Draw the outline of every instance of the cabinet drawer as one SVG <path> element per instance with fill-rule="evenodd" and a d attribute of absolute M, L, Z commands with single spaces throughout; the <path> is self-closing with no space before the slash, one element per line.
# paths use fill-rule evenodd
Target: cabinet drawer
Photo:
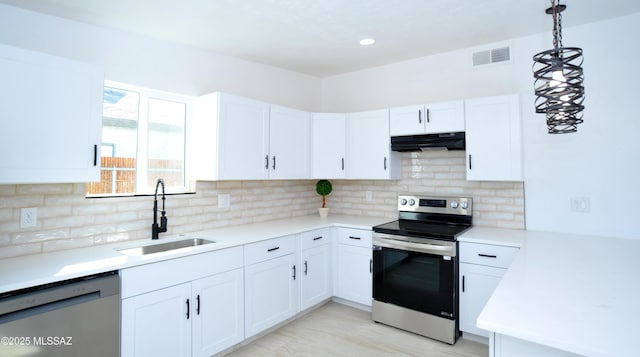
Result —
<path fill-rule="evenodd" d="M 485 244 L 462 242 L 460 244 L 460 262 L 490 266 L 502 268 L 508 268 L 520 249 L 516 247 L 504 246 Z"/>
<path fill-rule="evenodd" d="M 249 265 L 293 253 L 295 252 L 295 236 L 293 235 L 257 242 L 250 244 L 244 246 L 244 259 L 245 265 Z"/>
<path fill-rule="evenodd" d="M 230 248 L 209 252 L 139 266 L 121 270 L 121 298 L 125 298 L 145 293 L 190 281 L 207 276 L 242 267 L 242 260 L 243 254 L 242 247 L 234 247 Z"/>
<path fill-rule="evenodd" d="M 372 246 L 372 230 L 367 230 L 357 229 L 338 227 L 338 243 L 343 244 L 355 246 L 371 248 Z"/>
<path fill-rule="evenodd" d="M 301 250 L 312 248 L 330 243 L 331 240 L 330 229 L 326 228 L 324 229 L 319 229 L 301 233 L 300 238 Z"/>

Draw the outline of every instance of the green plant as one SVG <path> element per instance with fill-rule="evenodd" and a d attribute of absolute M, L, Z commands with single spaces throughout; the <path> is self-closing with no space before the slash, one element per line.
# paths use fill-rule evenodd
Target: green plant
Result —
<path fill-rule="evenodd" d="M 322 208 L 325 208 L 326 204 L 326 196 L 330 194 L 332 191 L 332 184 L 327 180 L 318 180 L 316 184 L 316 191 L 318 194 L 322 196 Z"/>

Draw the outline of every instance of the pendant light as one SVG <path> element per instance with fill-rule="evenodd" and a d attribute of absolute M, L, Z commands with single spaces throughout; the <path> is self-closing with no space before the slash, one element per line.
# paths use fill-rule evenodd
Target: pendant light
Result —
<path fill-rule="evenodd" d="M 546 114 L 547 129 L 550 134 L 571 133 L 577 131 L 577 125 L 583 122 L 582 115 L 584 108 L 584 101 L 583 70 L 581 66 L 583 62 L 582 49 L 575 47 L 564 47 L 562 43 L 562 35 L 561 12 L 566 9 L 566 5 L 560 5 L 558 0 L 551 0 L 551 7 L 544 12 L 553 16 L 553 40 L 554 48 L 539 53 L 533 56 L 534 62 L 533 66 L 536 113 Z"/>

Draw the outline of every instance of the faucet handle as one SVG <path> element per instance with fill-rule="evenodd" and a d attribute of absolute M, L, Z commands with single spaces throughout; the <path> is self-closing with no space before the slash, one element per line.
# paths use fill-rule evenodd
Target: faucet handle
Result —
<path fill-rule="evenodd" d="M 160 226 L 158 231 L 161 232 L 167 232 L 167 222 L 168 220 L 166 216 L 164 211 L 162 211 L 162 215 L 160 218 Z"/>

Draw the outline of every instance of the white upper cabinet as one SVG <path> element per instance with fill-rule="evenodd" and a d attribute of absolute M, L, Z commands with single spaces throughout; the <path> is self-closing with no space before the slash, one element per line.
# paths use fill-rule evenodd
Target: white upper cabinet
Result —
<path fill-rule="evenodd" d="M 242 180 L 281 179 L 303 179 L 309 177 L 309 113 L 237 96 L 217 92 L 196 98 L 194 102 L 194 117 L 190 132 L 188 147 L 191 161 L 190 168 L 196 180 Z"/>
<path fill-rule="evenodd" d="M 519 101 L 518 94 L 470 99 L 466 101 L 466 141 L 467 163 L 467 180 L 523 181 L 522 168 L 522 134 Z"/>
<path fill-rule="evenodd" d="M 2 126 L 0 133 L 0 184 L 17 183 L 45 183 L 88 182 L 100 180 L 100 156 L 102 105 L 104 79 L 102 70 L 97 66 L 4 45 L 0 45 L 0 97 L 2 101 L 0 108 L 0 119 Z"/>
<path fill-rule="evenodd" d="M 217 92 L 196 98 L 194 102 L 194 118 L 191 129 L 189 148 L 191 162 L 190 166 L 195 179 L 202 180 L 225 180 L 264 179 L 268 177 L 269 104 L 250 99 Z"/>
<path fill-rule="evenodd" d="M 312 178 L 318 178 L 322 179 L 333 178 L 346 178 L 346 114 L 338 113 L 312 113 L 312 147 L 311 151 L 312 171 Z"/>
<path fill-rule="evenodd" d="M 309 162 L 310 148 L 310 113 L 275 105 L 271 105 L 270 116 L 270 126 L 269 151 L 270 155 L 269 172 L 269 178 L 274 179 L 302 179 L 309 178 L 310 172 Z"/>
<path fill-rule="evenodd" d="M 384 179 L 399 178 L 401 174 L 401 154 L 397 152 L 392 152 L 390 148 L 389 121 L 389 109 L 383 109 L 349 114 L 347 121 L 347 174 L 349 179 Z"/>
<path fill-rule="evenodd" d="M 422 105 L 416 105 L 390 108 L 390 135 L 394 136 L 424 134 L 454 132 L 465 131 L 465 118 L 464 101 L 460 100 L 434 103 Z"/>

